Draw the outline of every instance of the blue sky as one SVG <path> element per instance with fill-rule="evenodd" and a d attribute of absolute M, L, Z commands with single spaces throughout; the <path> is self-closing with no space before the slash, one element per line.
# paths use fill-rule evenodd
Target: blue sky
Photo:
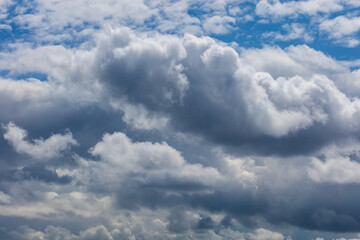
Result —
<path fill-rule="evenodd" d="M 360 2 L 356 0 L 301 0 L 297 1 L 265 0 L 171 0 L 78 0 L 74 1 L 42 0 L 0 0 L 0 121 L 1 125 L 0 150 L 0 239 L 105 239 L 109 240 L 148 239 L 335 240 L 360 240 L 360 144 Z"/>

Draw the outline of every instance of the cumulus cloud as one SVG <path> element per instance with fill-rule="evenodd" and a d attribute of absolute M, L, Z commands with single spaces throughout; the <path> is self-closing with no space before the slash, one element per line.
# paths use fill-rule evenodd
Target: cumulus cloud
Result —
<path fill-rule="evenodd" d="M 245 240 L 290 239 L 286 233 L 294 233 L 294 239 L 314 239 L 319 230 L 333 239 L 354 237 L 360 228 L 359 155 L 360 85 L 357 55 L 349 57 L 349 47 L 357 48 L 357 1 L 332 0 L 300 1 L 222 1 L 162 1 L 35 1 L 22 1 L 14 6 L 12 1 L 0 1 L 3 32 L 0 47 L 0 118 L 4 133 L 0 140 L 0 239 L 240 239 Z M 304 41 L 309 45 L 293 45 Z M 334 49 L 332 44 L 341 44 Z"/>
<path fill-rule="evenodd" d="M 352 121 L 352 116 L 357 118 L 358 98 L 349 99 L 326 75 L 336 78 L 346 75 L 350 86 L 346 89 L 354 89 L 350 72 L 330 58 L 305 46 L 290 47 L 286 52 L 279 49 L 266 48 L 262 50 L 246 51 L 240 56 L 232 48 L 218 44 L 210 39 L 186 35 L 183 39 L 166 36 L 146 37 L 139 37 L 120 30 L 104 36 L 100 53 L 96 53 L 95 60 L 101 65 L 106 55 L 106 64 L 98 72 L 101 83 L 106 85 L 113 97 L 126 100 L 131 104 L 144 106 L 148 110 L 164 116 L 169 119 L 169 124 L 178 129 L 194 131 L 221 142 L 231 141 L 235 145 L 252 138 L 257 144 L 257 136 L 265 136 L 280 139 L 296 132 L 304 132 L 313 127 L 335 124 Z M 104 44 L 112 39 L 118 39 L 119 46 Z M 270 55 L 271 61 L 265 61 L 266 54 Z M 153 87 L 161 82 L 162 88 Z M 215 126 L 222 126 L 221 131 Z M 298 73 L 302 77 L 295 77 Z"/>
<path fill-rule="evenodd" d="M 275 232 L 270 231 L 266 229 L 260 228 L 255 231 L 255 233 L 253 233 L 249 234 L 251 240 L 283 240 L 284 238 L 284 236 L 282 234 Z"/>
<path fill-rule="evenodd" d="M 95 240 L 99 239 L 106 240 L 112 240 L 113 238 L 111 234 L 108 231 L 103 225 L 99 225 L 99 226 L 91 228 L 88 229 L 80 234 L 80 239 L 87 240 Z"/>
<path fill-rule="evenodd" d="M 352 160 L 348 157 L 337 157 L 339 158 L 327 159 L 324 161 L 315 158 L 312 162 L 312 166 L 309 170 L 309 174 L 312 179 L 317 182 L 324 182 L 347 183 L 359 183 L 359 179 L 357 173 L 360 167 L 360 164 L 356 161 Z"/>
<path fill-rule="evenodd" d="M 261 16 L 272 15 L 276 17 L 281 17 L 288 16 L 294 14 L 304 14 L 313 15 L 319 12 L 332 13 L 330 12 L 339 11 L 343 9 L 341 1 L 335 0 L 329 1 L 323 0 L 307 1 L 309 0 L 297 1 L 290 1 L 282 3 L 280 0 L 270 1 L 266 0 L 262 0 L 257 3 L 256 8 L 256 13 Z"/>
<path fill-rule="evenodd" d="M 57 82 L 63 82 L 64 86 L 77 86 L 70 89 L 70 94 L 47 83 L 37 82 L 33 84 L 25 82 L 20 86 L 35 85 L 47 87 L 67 101 L 94 102 L 102 106 L 107 105 L 124 113 L 123 121 L 136 129 L 157 129 L 161 126 L 168 125 L 180 131 L 190 131 L 207 137 L 217 142 L 235 144 L 261 144 L 258 139 L 264 136 L 280 141 L 294 133 L 306 132 L 312 129 L 330 125 L 332 129 L 351 121 L 356 122 L 359 85 L 356 80 L 356 72 L 350 72 L 346 67 L 320 52 L 303 45 L 292 46 L 284 50 L 268 47 L 243 51 L 240 56 L 232 47 L 222 45 L 209 38 L 200 38 L 190 35 L 181 38 L 165 35 L 150 36 L 145 34 L 138 34 L 127 29 L 110 29 L 98 35 L 98 46 L 88 51 L 80 50 L 71 54 L 74 62 L 67 80 L 62 72 L 69 68 L 56 72 L 57 67 L 63 68 L 66 61 L 61 59 L 58 65 L 47 66 L 44 70 L 36 69 L 52 75 Z M 40 54 L 44 50 L 40 48 L 32 51 Z M 77 98 L 73 89 L 79 89 Z M 356 129 L 355 123 L 351 125 L 351 129 Z M 9 82 L 15 86 L 21 83 Z M 90 66 L 82 70 L 83 65 Z M 87 81 L 93 83 L 89 87 Z M 14 70 L 19 65 L 13 65 Z M 105 95 L 111 95 L 111 100 Z M 92 93 L 97 97 L 91 98 Z"/>
<path fill-rule="evenodd" d="M 324 21 L 319 25 L 320 30 L 325 32 L 329 34 L 330 38 L 336 39 L 340 42 L 343 42 L 350 47 L 355 47 L 360 44 L 360 43 L 359 39 L 355 36 L 354 36 L 360 29 L 360 17 L 354 17 L 338 16 L 338 17 Z M 345 37 L 350 36 L 350 39 Z"/>
<path fill-rule="evenodd" d="M 64 135 L 56 134 L 51 136 L 47 139 L 35 139 L 31 141 L 26 140 L 27 136 L 27 132 L 23 129 L 19 127 L 12 122 L 10 122 L 2 127 L 5 131 L 4 138 L 12 145 L 16 152 L 29 155 L 30 156 L 37 159 L 48 159 L 57 157 L 63 152 L 69 149 L 72 145 L 76 145 L 77 141 L 73 138 L 71 132 L 68 132 Z"/>
<path fill-rule="evenodd" d="M 48 239 L 52 240 L 55 239 L 66 240 L 64 239 L 85 240 L 99 239 L 104 240 L 133 240 L 138 238 L 155 239 L 159 239 L 157 238 L 166 239 L 157 233 L 147 235 L 140 231 L 143 229 L 136 229 L 136 227 L 131 230 L 127 228 L 116 229 L 110 232 L 108 228 L 103 225 L 99 225 L 92 227 L 80 232 L 80 235 L 75 235 L 63 228 L 58 226 L 49 225 L 42 231 L 37 231 L 27 226 L 23 226 L 5 236 L 16 240 L 31 239 L 29 240 Z M 229 229 L 223 229 L 217 233 L 211 231 L 207 232 L 187 234 L 180 236 L 180 239 L 208 239 L 212 240 L 221 239 L 226 239 L 253 240 L 253 239 L 260 240 L 265 239 L 272 240 L 285 239 L 277 237 L 283 235 L 266 229 L 258 229 L 253 233 L 247 234 L 243 232 L 234 231 Z M 179 239 L 170 234 L 166 235 L 167 239 Z"/>
<path fill-rule="evenodd" d="M 207 18 L 203 24 L 205 31 L 210 32 L 216 34 L 225 34 L 229 32 L 230 32 L 231 27 L 232 26 L 230 25 L 235 23 L 235 19 L 231 17 L 227 16 L 214 16 L 210 18 Z"/>

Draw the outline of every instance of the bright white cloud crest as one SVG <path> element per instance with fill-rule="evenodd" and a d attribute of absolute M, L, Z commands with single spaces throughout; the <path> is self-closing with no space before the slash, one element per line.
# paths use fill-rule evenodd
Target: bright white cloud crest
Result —
<path fill-rule="evenodd" d="M 34 158 L 39 159 L 47 159 L 57 157 L 65 150 L 69 149 L 72 145 L 76 145 L 77 143 L 75 139 L 74 140 L 70 131 L 64 135 L 57 134 L 53 135 L 46 140 L 40 139 L 34 139 L 32 142 L 26 141 L 27 133 L 24 129 L 18 127 L 13 123 L 11 122 L 6 125 L 2 126 L 5 131 L 4 138 L 12 145 L 16 152 L 26 154 Z"/>

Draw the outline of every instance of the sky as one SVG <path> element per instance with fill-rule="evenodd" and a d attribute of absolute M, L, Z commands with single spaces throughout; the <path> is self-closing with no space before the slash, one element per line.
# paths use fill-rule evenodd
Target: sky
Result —
<path fill-rule="evenodd" d="M 13 240 L 153 240 L 169 239 L 178 240 L 360 240 L 360 0 L 352 0 L 44 0 L 0 0 L 0 239 Z"/>

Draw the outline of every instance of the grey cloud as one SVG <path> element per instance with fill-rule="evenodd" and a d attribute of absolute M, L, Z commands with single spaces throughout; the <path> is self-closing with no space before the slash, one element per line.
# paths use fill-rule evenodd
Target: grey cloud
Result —
<path fill-rule="evenodd" d="M 167 218 L 168 222 L 167 227 L 168 230 L 175 233 L 183 233 L 189 230 L 190 230 L 192 223 L 193 220 L 190 215 L 186 210 L 186 208 L 174 208 L 170 213 L 168 217 Z"/>
<path fill-rule="evenodd" d="M 293 172 L 284 172 L 279 181 L 288 181 L 277 185 L 275 177 L 282 168 L 271 166 L 276 159 L 272 159 L 267 167 L 256 170 L 256 166 L 240 163 L 242 159 L 226 160 L 232 162 L 231 168 L 233 172 L 222 169 L 216 169 L 186 162 L 179 152 L 165 143 L 135 142 L 122 133 L 106 134 L 90 151 L 92 155 L 99 156 L 99 160 L 87 160 L 78 156 L 76 159 L 78 166 L 65 172 L 71 176 L 75 185 L 71 187 L 65 185 L 62 192 L 50 192 L 47 185 L 28 196 L 24 196 L 25 189 L 35 189 L 38 180 L 51 183 L 53 175 L 40 175 L 47 172 L 39 166 L 40 174 L 36 168 L 26 167 L 22 170 L 31 175 L 33 181 L 21 183 L 12 183 L 10 191 L 2 195 L 5 201 L 0 207 L 2 215 L 32 218 L 48 218 L 57 214 L 65 218 L 72 215 L 87 218 L 96 218 L 102 214 L 124 210 L 139 212 L 145 208 L 153 212 L 178 208 L 184 213 L 173 209 L 170 215 L 164 217 L 167 229 L 173 232 L 184 234 L 192 229 L 199 234 L 212 234 L 212 229 L 231 227 L 229 217 L 245 226 L 256 229 L 263 220 L 273 224 L 289 224 L 308 229 L 339 231 L 357 231 L 360 227 L 359 210 L 357 206 L 359 195 L 357 185 L 322 184 L 311 182 L 306 177 L 306 169 L 297 181 Z M 114 237 L 112 232 L 101 227 L 84 231 L 80 237 L 103 236 L 109 238 Z M 229 215 L 215 221 L 211 215 L 203 214 L 198 219 L 185 213 L 191 209 L 216 213 L 223 213 Z M 290 166 L 295 167 L 290 161 L 288 165 L 282 166 L 285 171 Z M 293 190 L 292 177 L 299 187 Z M 13 198 L 18 200 L 10 203 L 7 198 Z M 88 192 L 79 192 L 84 186 Z M 64 171 L 63 167 L 59 166 L 58 170 Z M 275 233 L 275 237 L 282 236 Z M 347 193 L 351 192 L 351 198 Z M 333 197 L 333 201 L 327 200 Z"/>
<path fill-rule="evenodd" d="M 203 217 L 205 218 L 201 218 L 198 222 L 196 226 L 196 228 L 200 230 L 213 229 L 214 227 L 214 223 L 211 217 Z"/>
<path fill-rule="evenodd" d="M 178 130 L 197 133 L 218 143 L 239 146 L 259 152 L 270 150 L 277 153 L 295 152 L 299 153 L 313 150 L 332 140 L 355 136 L 359 130 L 356 124 L 350 124 L 348 129 L 334 130 L 357 120 L 358 113 L 358 98 L 348 98 L 327 75 L 339 80 L 334 81 L 340 84 L 339 76 L 346 76 L 349 84 L 354 81 L 348 70 L 325 56 L 305 46 L 291 47 L 287 53 L 277 49 L 260 49 L 253 59 L 247 52 L 240 56 L 230 47 L 223 46 L 207 38 L 198 38 L 188 35 L 181 39 L 165 36 L 150 38 L 137 37 L 127 31 L 119 31 L 108 37 L 113 45 L 103 45 L 100 52 L 96 54 L 96 65 L 103 68 L 97 68 L 99 81 L 105 84 L 114 98 L 125 99 L 133 104 L 144 106 L 149 110 L 168 118 L 171 126 Z M 279 55 L 279 60 L 287 62 L 287 66 L 278 65 L 278 72 L 270 71 L 277 79 L 266 73 L 258 72 L 274 68 L 261 59 L 269 51 Z M 313 56 L 326 63 L 330 63 L 329 68 L 312 64 Z M 308 71 L 297 76 L 299 67 Z M 310 141 L 308 145 L 303 145 L 298 149 L 299 142 Z M 346 108 L 350 109 L 346 115 L 342 110 Z M 295 94 L 291 94 L 287 89 L 292 89 Z M 124 46 L 122 39 L 128 39 Z M 314 138 L 314 131 L 320 133 Z M 311 57 L 305 60 L 304 54 Z M 115 43 L 110 39 L 117 39 Z M 261 63 L 252 64 L 257 61 Z"/>
<path fill-rule="evenodd" d="M 0 229 L 0 236 L 5 236 L 10 240 L 21 240 L 25 239 L 36 240 L 44 239 L 55 240 L 65 240 L 69 239 L 78 240 L 89 240 L 93 239 L 108 240 L 116 240 L 151 239 L 172 239 L 176 240 L 189 239 L 207 239 L 214 240 L 223 239 L 256 240 L 281 240 L 285 237 L 280 233 L 261 228 L 249 233 L 241 232 L 228 229 L 222 229 L 216 232 L 209 230 L 210 231 L 193 232 L 176 236 L 172 234 L 161 235 L 162 231 L 154 234 L 144 232 L 144 229 L 137 227 L 115 229 L 110 232 L 111 227 L 107 227 L 100 225 L 95 226 L 82 231 L 77 235 L 59 226 L 48 225 L 44 230 L 36 230 L 27 226 L 22 226 L 15 230 L 10 232 L 4 228 Z"/>
<path fill-rule="evenodd" d="M 32 180 L 41 181 L 49 183 L 68 184 L 71 182 L 72 178 L 69 176 L 58 176 L 58 175 L 55 171 L 47 169 L 42 165 L 33 165 L 31 166 L 27 166 L 20 169 L 14 170 L 9 170 L 5 172 L 3 172 L 1 177 L 0 179 L 3 181 L 19 181 Z"/>
<path fill-rule="evenodd" d="M 85 240 L 113 240 L 113 238 L 112 236 L 104 226 L 101 225 L 96 227 L 88 229 L 80 234 L 80 239 Z"/>
<path fill-rule="evenodd" d="M 357 160 L 349 158 L 353 150 L 343 154 L 324 154 L 321 149 L 331 143 L 336 144 L 350 138 L 357 144 L 359 136 L 359 87 L 356 82 L 357 75 L 329 57 L 306 46 L 292 46 L 284 50 L 268 47 L 237 51 L 225 44 L 206 37 L 200 38 L 190 35 L 180 37 L 156 34 L 142 34 L 125 29 L 108 29 L 98 33 L 96 45 L 86 50 L 66 49 L 62 47 L 40 47 L 30 50 L 25 48 L 3 56 L 0 66 L 24 72 L 34 69 L 45 73 L 50 77 L 46 83 L 33 79 L 22 80 L 0 79 L 0 104 L 4 111 L 0 118 L 4 124 L 11 120 L 28 129 L 33 138 L 27 140 L 25 130 L 12 124 L 5 125 L 5 137 L 20 155 L 15 155 L 1 138 L 2 162 L 0 189 L 0 206 L 2 221 L 12 218 L 33 220 L 73 222 L 77 225 L 84 219 L 82 229 L 72 232 L 60 227 L 25 227 L 11 233 L 1 230 L 2 235 L 22 239 L 36 238 L 125 239 L 167 239 L 171 236 L 178 239 L 285 239 L 282 234 L 262 229 L 246 235 L 236 230 L 239 226 L 250 229 L 259 227 L 265 222 L 278 226 L 283 224 L 307 229 L 330 231 L 360 231 L 358 178 L 356 172 L 359 167 Z M 199 147 L 223 148 L 242 157 L 213 156 L 216 165 L 204 156 L 200 165 L 195 156 Z M 164 141 L 164 134 L 172 142 L 180 132 L 184 138 L 194 135 L 203 139 L 192 143 L 185 154 Z M 78 141 L 81 145 L 69 155 L 60 156 Z M 44 139 L 40 137 L 63 131 L 68 126 L 72 133 L 56 134 Z M 52 159 L 43 164 L 35 164 L 34 158 Z M 130 220 L 122 219 L 131 214 Z"/>

